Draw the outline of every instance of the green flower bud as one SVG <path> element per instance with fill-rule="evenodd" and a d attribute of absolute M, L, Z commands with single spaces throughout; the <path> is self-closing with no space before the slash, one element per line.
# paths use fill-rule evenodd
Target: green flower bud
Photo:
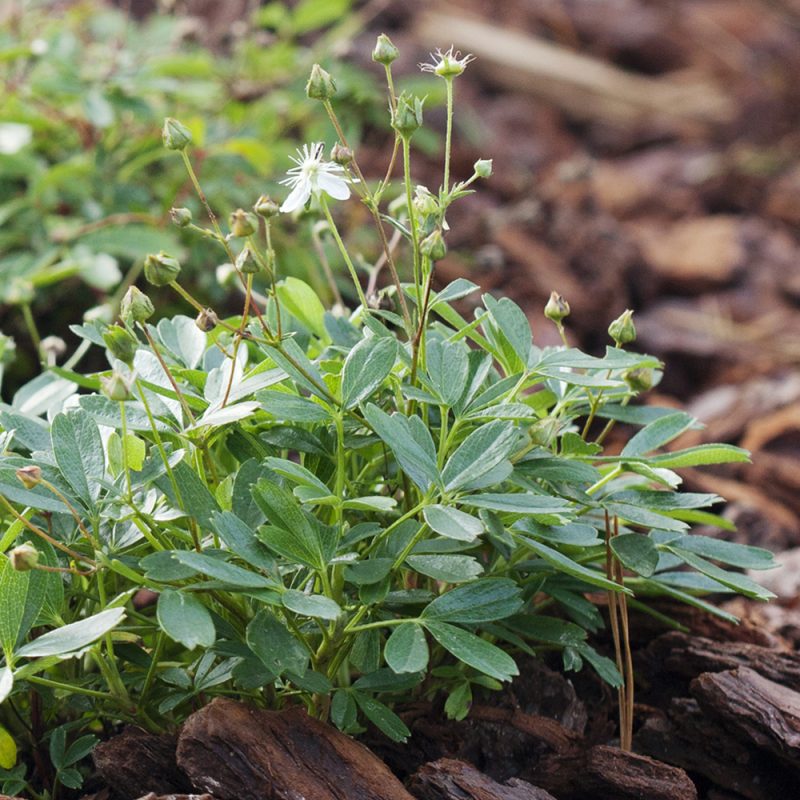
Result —
<path fill-rule="evenodd" d="M 321 100 L 328 100 L 336 94 L 336 88 L 335 83 L 331 75 L 318 64 L 314 64 L 306 87 L 306 93 L 309 98 Z"/>
<path fill-rule="evenodd" d="M 144 274 L 148 282 L 155 286 L 159 287 L 168 285 L 176 280 L 181 270 L 180 263 L 162 250 L 159 254 L 149 254 L 145 259 L 144 266 Z"/>
<path fill-rule="evenodd" d="M 114 357 L 129 365 L 133 363 L 135 353 L 139 342 L 124 328 L 116 324 L 103 334 L 103 339 L 108 349 Z"/>
<path fill-rule="evenodd" d="M 372 53 L 372 60 L 383 65 L 388 66 L 397 59 L 399 55 L 399 51 L 387 35 L 382 33 L 377 37 L 376 44 Z"/>
<path fill-rule="evenodd" d="M 260 268 L 259 265 L 253 257 L 253 255 L 249 247 L 244 247 L 238 255 L 236 259 L 235 265 L 238 270 L 245 274 L 257 274 Z"/>
<path fill-rule="evenodd" d="M 181 151 L 185 149 L 188 145 L 192 143 L 192 136 L 189 130 L 181 123 L 175 119 L 169 117 L 165 119 L 162 131 L 162 140 L 165 147 L 170 150 Z"/>
<path fill-rule="evenodd" d="M 123 321 L 129 324 L 143 322 L 150 318 L 154 312 L 154 307 L 148 296 L 141 291 L 135 286 L 130 286 L 123 298 L 120 305 L 120 315 Z"/>
<path fill-rule="evenodd" d="M 246 238 L 252 235 L 257 229 L 257 221 L 254 215 L 240 208 L 233 212 L 229 218 L 229 225 L 233 236 L 239 238 Z"/>
<path fill-rule="evenodd" d="M 420 217 L 424 217 L 433 216 L 437 214 L 439 210 L 439 205 L 437 200 L 431 192 L 425 186 L 415 186 L 415 192 L 413 201 L 413 206 Z"/>
<path fill-rule="evenodd" d="M 253 207 L 253 211 L 260 216 L 266 219 L 276 216 L 279 212 L 279 204 L 266 195 L 262 194 L 258 199 Z"/>
<path fill-rule="evenodd" d="M 544 316 L 559 325 L 570 313 L 570 307 L 567 301 L 558 293 L 553 291 L 544 309 Z"/>
<path fill-rule="evenodd" d="M 623 374 L 623 378 L 628 385 L 633 391 L 640 392 L 645 392 L 651 389 L 655 383 L 655 374 L 653 368 L 642 367 L 628 370 Z"/>
<path fill-rule="evenodd" d="M 420 242 L 420 253 L 434 261 L 438 261 L 445 257 L 447 250 L 446 244 L 440 230 L 436 229 Z"/>
<path fill-rule="evenodd" d="M 422 126 L 423 120 L 423 101 L 419 98 L 404 92 L 397 99 L 397 104 L 393 113 L 392 126 L 403 138 L 410 138 L 416 130 Z"/>
<path fill-rule="evenodd" d="M 30 571 L 36 567 L 38 563 L 40 555 L 39 551 L 31 543 L 25 543 L 14 548 L 9 552 L 8 557 L 14 570 L 22 572 Z"/>
<path fill-rule="evenodd" d="M 480 178 L 487 178 L 491 176 L 493 171 L 493 159 L 480 159 L 474 163 L 474 173 Z"/>
<path fill-rule="evenodd" d="M 533 444 L 543 447 L 550 447 L 554 441 L 559 431 L 559 420 L 553 417 L 545 417 L 532 425 L 529 429 L 529 434 Z"/>
<path fill-rule="evenodd" d="M 333 147 L 331 151 L 331 161 L 332 161 L 342 166 L 345 166 L 351 163 L 353 159 L 353 151 L 348 147 L 344 146 L 337 142 Z"/>
<path fill-rule="evenodd" d="M 615 320 L 611 323 L 608 329 L 608 333 L 618 347 L 635 341 L 636 337 L 636 330 L 632 318 L 634 311 L 627 309 Z"/>
<path fill-rule="evenodd" d="M 131 384 L 127 378 L 118 372 L 113 371 L 111 375 L 100 379 L 102 393 L 109 399 L 113 401 L 118 402 L 129 400 L 132 396 L 131 389 Z"/>
<path fill-rule="evenodd" d="M 180 228 L 186 227 L 191 224 L 193 217 L 192 213 L 188 208 L 182 207 L 172 207 L 169 212 L 173 224 Z"/>
<path fill-rule="evenodd" d="M 30 465 L 16 470 L 16 476 L 26 489 L 32 489 L 41 482 L 42 476 L 42 472 L 40 467 L 36 465 Z"/>
<path fill-rule="evenodd" d="M 460 51 L 454 51 L 452 45 L 445 53 L 438 48 L 432 55 L 432 62 L 419 64 L 421 71 L 435 74 L 447 80 L 451 80 L 463 73 L 466 67 L 475 58 L 471 54 L 461 57 Z"/>
<path fill-rule="evenodd" d="M 204 332 L 208 332 L 214 329 L 218 322 L 218 317 L 212 309 L 206 308 L 198 314 L 195 320 L 195 324 L 197 328 Z"/>

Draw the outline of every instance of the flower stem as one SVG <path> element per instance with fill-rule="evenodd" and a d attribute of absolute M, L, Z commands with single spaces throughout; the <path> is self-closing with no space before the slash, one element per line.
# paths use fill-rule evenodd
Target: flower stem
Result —
<path fill-rule="evenodd" d="M 342 256 L 347 266 L 357 292 L 359 300 L 366 314 L 370 311 L 354 265 L 341 238 L 337 227 L 330 212 L 324 193 L 320 193 L 319 197 L 320 205 L 327 220 L 334 238 Z"/>

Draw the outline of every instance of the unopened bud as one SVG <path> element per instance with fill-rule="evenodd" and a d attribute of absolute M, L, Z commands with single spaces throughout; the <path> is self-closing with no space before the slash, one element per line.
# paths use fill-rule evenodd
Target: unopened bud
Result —
<path fill-rule="evenodd" d="M 553 417 L 545 417 L 532 425 L 529 429 L 529 435 L 533 444 L 542 447 L 550 447 L 554 441 L 558 433 L 560 424 L 558 419 Z"/>
<path fill-rule="evenodd" d="M 192 136 L 189 130 L 181 123 L 175 119 L 169 117 L 165 119 L 162 131 L 162 140 L 165 147 L 170 150 L 183 151 L 192 141 Z"/>
<path fill-rule="evenodd" d="M 178 276 L 181 270 L 180 263 L 162 250 L 159 254 L 150 254 L 145 258 L 144 267 L 145 278 L 153 285 L 159 287 L 168 285 L 174 281 Z"/>
<path fill-rule="evenodd" d="M 553 290 L 545 307 L 544 312 L 545 317 L 559 325 L 570 313 L 570 307 L 567 301 L 558 293 Z"/>
<path fill-rule="evenodd" d="M 618 347 L 635 341 L 636 337 L 636 330 L 632 318 L 633 310 L 627 309 L 615 320 L 611 323 L 608 329 L 608 333 Z"/>
<path fill-rule="evenodd" d="M 423 101 L 419 98 L 404 92 L 397 99 L 396 107 L 393 113 L 392 126 L 402 137 L 408 138 L 423 125 Z"/>
<path fill-rule="evenodd" d="M 655 382 L 655 374 L 653 368 L 643 367 L 627 370 L 622 377 L 628 385 L 633 391 L 640 392 L 645 392 L 650 390 L 653 386 Z"/>
<path fill-rule="evenodd" d="M 198 314 L 195 320 L 195 324 L 197 328 L 204 332 L 208 332 L 214 329 L 218 322 L 218 318 L 215 312 L 211 308 L 206 308 Z"/>
<path fill-rule="evenodd" d="M 333 97 L 336 93 L 336 88 L 335 83 L 331 75 L 318 64 L 314 64 L 306 87 L 306 94 L 310 99 L 327 100 Z"/>
<path fill-rule="evenodd" d="M 120 315 L 123 321 L 129 324 L 139 323 L 144 322 L 152 316 L 154 312 L 154 307 L 148 296 L 135 286 L 130 286 L 123 298 L 120 305 Z"/>
<path fill-rule="evenodd" d="M 353 151 L 349 148 L 337 142 L 333 147 L 331 151 L 331 160 L 336 163 L 342 166 L 345 166 L 351 163 L 353 159 Z"/>
<path fill-rule="evenodd" d="M 14 548 L 9 552 L 8 556 L 12 566 L 15 571 L 24 572 L 32 570 L 37 566 L 40 556 L 39 551 L 32 545 L 27 542 Z"/>
<path fill-rule="evenodd" d="M 244 274 L 257 274 L 260 268 L 253 255 L 249 247 L 244 247 L 237 257 L 236 256 L 235 268 Z"/>
<path fill-rule="evenodd" d="M 445 257 L 447 250 L 446 244 L 440 230 L 436 229 L 420 242 L 420 253 L 424 256 L 428 257 L 432 261 L 438 261 Z"/>
<path fill-rule="evenodd" d="M 239 238 L 246 238 L 252 235 L 257 230 L 257 221 L 254 215 L 240 208 L 230 214 L 229 221 L 229 225 L 233 236 Z"/>
<path fill-rule="evenodd" d="M 111 375 L 100 379 L 102 393 L 110 400 L 118 402 L 127 400 L 132 397 L 131 390 L 131 385 L 127 378 L 114 370 Z"/>
<path fill-rule="evenodd" d="M 254 212 L 260 216 L 266 219 L 276 216 L 279 212 L 279 204 L 266 195 L 262 194 L 256 202 L 253 208 Z"/>
<path fill-rule="evenodd" d="M 397 59 L 399 55 L 399 51 L 387 35 L 382 33 L 377 38 L 376 44 L 372 53 L 372 60 L 383 65 L 388 66 Z"/>
<path fill-rule="evenodd" d="M 132 365 L 138 344 L 138 341 L 124 328 L 118 325 L 109 328 L 103 335 L 103 340 L 112 356 L 128 365 Z"/>
<path fill-rule="evenodd" d="M 415 187 L 415 192 L 413 202 L 414 208 L 421 217 L 433 216 L 437 214 L 439 209 L 438 201 L 426 187 L 419 185 Z"/>
<path fill-rule="evenodd" d="M 26 489 L 31 489 L 40 483 L 42 476 L 42 472 L 40 467 L 36 465 L 30 465 L 16 470 L 16 476 Z"/>
<path fill-rule="evenodd" d="M 181 207 L 172 207 L 169 212 L 173 224 L 180 228 L 186 227 L 191 224 L 193 217 L 192 213 L 189 208 Z"/>
<path fill-rule="evenodd" d="M 481 159 L 476 161 L 473 168 L 476 175 L 481 178 L 487 178 L 491 176 L 493 171 L 493 159 Z"/>

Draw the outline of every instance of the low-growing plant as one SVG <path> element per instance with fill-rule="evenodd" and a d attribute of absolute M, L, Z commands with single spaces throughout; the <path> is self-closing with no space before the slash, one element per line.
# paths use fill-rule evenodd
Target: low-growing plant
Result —
<path fill-rule="evenodd" d="M 31 791 L 80 784 L 76 765 L 97 736 L 125 720 L 155 732 L 172 727 L 216 694 L 234 695 L 273 708 L 296 702 L 351 734 L 370 722 L 396 741 L 409 735 L 395 705 L 443 693 L 449 717 L 467 716 L 474 689 L 494 691 L 518 674 L 517 657 L 560 651 L 565 671 L 589 666 L 620 692 L 621 741 L 630 744 L 632 686 L 627 609 L 659 596 L 678 599 L 730 620 L 702 596 L 732 591 L 763 599 L 770 595 L 737 569 L 770 567 L 769 552 L 691 533 L 690 524 L 729 526 L 709 510 L 720 497 L 679 491 L 682 467 L 747 460 L 746 451 L 723 444 L 662 450 L 697 422 L 683 411 L 629 404 L 659 379 L 659 360 L 625 349 L 636 337 L 630 311 L 610 324 L 611 345 L 597 357 L 567 346 L 563 325 L 570 307 L 555 293 L 544 311 L 565 337 L 563 347 L 537 347 L 525 314 L 511 299 L 483 295 L 470 319 L 457 302 L 479 290 L 463 277 L 434 291 L 435 263 L 446 255 L 447 209 L 491 173 L 491 161 L 480 160 L 464 181 L 450 175 L 454 83 L 470 61 L 449 50 L 422 67 L 445 82 L 448 109 L 442 182 L 436 191 L 412 183 L 410 143 L 422 123 L 423 100 L 393 90 L 394 45 L 381 35 L 372 58 L 385 67 L 394 140 L 386 176 L 377 182 L 363 176 L 334 109 L 335 82 L 315 65 L 306 91 L 327 111 L 338 138 L 329 161 L 321 143 L 299 150 L 282 204 L 262 196 L 250 211 L 234 210 L 226 233 L 209 208 L 210 225 L 195 231 L 233 265 L 245 297 L 241 315 L 222 319 L 181 278 L 181 265 L 166 252 L 148 256 L 144 275 L 155 286 L 171 286 L 196 314 L 155 320 L 152 302 L 134 286 L 123 299 L 120 322 L 76 325 L 77 334 L 107 352 L 110 370 L 85 375 L 55 367 L 20 390 L 0 414 L 0 507 L 7 523 L 0 548 L 0 637 L 5 666 L 0 669 L 0 761 L 8 792 L 26 784 L 14 747 L 49 748 L 54 772 L 26 777 Z M 327 310 L 310 285 L 282 274 L 282 254 L 272 246 L 272 228 L 291 216 L 319 216 L 352 280 L 357 303 Z M 380 253 L 353 254 L 339 233 L 332 203 L 357 195 L 375 220 Z M 164 145 L 182 158 L 204 199 L 192 168 L 190 132 L 176 120 L 165 121 Z M 615 647 L 611 659 L 588 640 L 605 625 L 600 607 L 607 603 Z M 639 427 L 619 453 L 603 449 L 610 429 L 618 423 Z M 396 191 L 391 184 L 395 166 L 404 175 Z"/>

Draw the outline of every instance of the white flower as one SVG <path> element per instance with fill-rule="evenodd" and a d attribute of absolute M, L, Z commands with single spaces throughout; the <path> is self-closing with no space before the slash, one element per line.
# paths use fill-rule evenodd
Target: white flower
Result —
<path fill-rule="evenodd" d="M 420 70 L 424 72 L 430 72 L 446 79 L 451 79 L 463 73 L 467 65 L 476 58 L 472 55 L 468 54 L 462 58 L 460 51 L 455 51 L 452 45 L 446 52 L 442 52 L 438 47 L 435 52 L 430 54 L 433 60 L 432 63 L 421 63 L 418 65 Z"/>
<path fill-rule="evenodd" d="M 289 157 L 297 165 L 287 171 L 289 177 L 279 182 L 283 185 L 291 186 L 292 190 L 280 208 L 280 212 L 289 213 L 303 207 L 312 195 L 318 196 L 323 191 L 335 199 L 344 200 L 350 197 L 350 190 L 346 180 L 340 176 L 345 173 L 343 167 L 335 163 L 323 160 L 323 143 L 314 143 L 297 150 L 298 157 Z"/>
<path fill-rule="evenodd" d="M 0 154 L 8 155 L 12 155 L 18 152 L 32 141 L 32 131 L 31 127 L 25 124 L 10 122 L 5 123 L 0 123 Z"/>

